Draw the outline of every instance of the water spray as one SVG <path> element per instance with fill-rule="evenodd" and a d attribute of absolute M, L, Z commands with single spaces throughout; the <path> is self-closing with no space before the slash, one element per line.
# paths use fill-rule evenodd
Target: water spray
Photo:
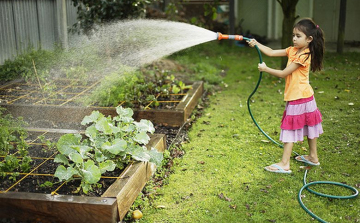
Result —
<path fill-rule="evenodd" d="M 298 201 L 301 207 L 311 216 L 320 222 L 327 223 L 327 222 L 316 215 L 307 208 L 304 204 L 302 200 L 302 191 L 305 189 L 314 194 L 324 197 L 336 199 L 349 199 L 356 198 L 359 193 L 357 189 L 348 185 L 342 183 L 330 181 L 316 181 L 308 183 L 306 181 L 307 174 L 310 166 L 305 168 L 305 172 L 303 180 L 303 187 L 299 190 L 298 197 Z M 346 188 L 354 192 L 352 195 L 346 196 L 340 196 L 320 193 L 313 190 L 308 187 L 316 184 L 327 184 L 339 186 Z M 247 103 L 248 110 L 251 117 L 254 123 L 263 134 L 271 141 L 283 149 L 283 145 L 279 143 L 274 140 L 263 131 L 256 121 L 252 114 L 250 107 L 250 100 L 257 90 L 260 84 L 262 77 L 262 73 L 260 70 L 259 74 L 259 78 L 257 83 L 254 89 L 248 98 Z M 217 32 L 217 39 L 220 40 L 226 39 L 239 41 L 246 40 L 246 41 L 251 39 L 240 35 L 228 35 Z M 259 56 L 259 62 L 261 63 L 263 62 L 261 52 L 256 44 L 255 47 Z M 293 151 L 297 157 L 299 154 Z"/>

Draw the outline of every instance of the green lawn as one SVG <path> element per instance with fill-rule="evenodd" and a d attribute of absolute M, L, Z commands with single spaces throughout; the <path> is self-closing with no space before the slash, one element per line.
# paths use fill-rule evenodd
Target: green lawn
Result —
<path fill-rule="evenodd" d="M 313 219 L 301 208 L 297 200 L 297 194 L 303 183 L 304 170 L 300 168 L 302 164 L 295 161 L 291 163 L 292 175 L 275 174 L 264 171 L 263 167 L 279 161 L 283 150 L 266 139 L 254 125 L 248 113 L 246 101 L 256 84 L 259 75 L 257 69 L 258 57 L 255 49 L 250 48 L 230 47 L 226 44 L 212 42 L 185 50 L 170 58 L 190 66 L 201 63 L 218 67 L 219 73 L 223 69 L 227 71 L 222 90 L 210 97 L 210 105 L 192 127 L 189 133 L 190 142 L 183 144 L 185 155 L 181 158 L 175 159 L 171 174 L 166 185 L 152 192 L 157 194 L 140 205 L 144 216 L 139 222 L 309 222 Z M 318 149 L 321 166 L 313 168 L 308 172 L 308 181 L 328 180 L 345 183 L 358 189 L 360 185 L 360 157 L 359 153 L 360 133 L 359 127 L 360 115 L 360 74 L 360 53 L 346 53 L 342 55 L 327 53 L 325 59 L 325 70 L 311 74 L 311 80 L 318 106 L 323 115 L 324 134 L 318 139 Z M 278 141 L 280 130 L 279 126 L 285 104 L 283 100 L 284 81 L 264 73 L 260 87 L 253 97 L 251 108 L 258 123 L 271 137 Z M 319 197 L 305 191 L 303 201 L 314 213 L 329 222 L 360 222 L 360 199 L 342 200 Z M 325 193 L 347 195 L 352 193 L 348 190 L 332 186 L 314 186 L 315 190 Z M 280 59 L 264 57 L 264 61 L 271 67 L 278 67 Z M 299 143 L 294 146 L 295 151 L 302 154 L 307 151 L 307 143 Z"/>

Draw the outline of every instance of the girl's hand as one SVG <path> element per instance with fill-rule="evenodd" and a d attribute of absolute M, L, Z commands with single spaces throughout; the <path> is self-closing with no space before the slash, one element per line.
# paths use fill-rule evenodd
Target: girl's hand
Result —
<path fill-rule="evenodd" d="M 253 46 L 257 45 L 257 41 L 254 39 L 250 39 L 252 40 L 247 40 L 247 44 L 248 43 L 250 47 L 255 47 Z"/>
<path fill-rule="evenodd" d="M 267 64 L 266 66 L 265 62 L 264 62 L 260 64 L 259 62 L 258 67 L 259 71 L 264 72 L 265 72 L 266 68 L 267 70 Z"/>

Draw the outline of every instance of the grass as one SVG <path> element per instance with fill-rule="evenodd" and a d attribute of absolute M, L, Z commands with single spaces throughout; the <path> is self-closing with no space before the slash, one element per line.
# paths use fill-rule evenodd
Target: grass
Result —
<path fill-rule="evenodd" d="M 189 133 L 190 142 L 182 144 L 185 154 L 182 158 L 175 159 L 171 174 L 165 186 L 155 190 L 156 196 L 140 205 L 144 216 L 139 222 L 309 222 L 313 219 L 301 208 L 297 200 L 297 194 L 303 183 L 304 170 L 299 167 L 303 164 L 293 161 L 291 163 L 292 174 L 288 175 L 274 174 L 264 171 L 263 167 L 279 161 L 283 150 L 267 140 L 254 125 L 248 113 L 246 105 L 247 98 L 254 88 L 258 77 L 257 64 L 258 60 L 256 50 L 249 48 L 230 47 L 225 44 L 220 45 L 214 42 L 200 45 L 173 55 L 172 59 L 194 66 L 194 64 L 210 65 L 227 70 L 224 89 L 210 97 L 210 105 L 192 127 Z M 318 139 L 318 149 L 321 166 L 309 170 L 308 181 L 328 180 L 345 183 L 358 189 L 360 185 L 359 160 L 359 152 L 360 132 L 359 128 L 360 96 L 359 82 L 360 78 L 360 53 L 346 53 L 342 55 L 327 53 L 325 57 L 325 67 L 323 71 L 311 74 L 311 80 L 318 106 L 323 115 L 324 134 Z M 251 105 L 252 113 L 259 124 L 273 139 L 278 140 L 280 131 L 279 126 L 284 108 L 283 95 L 284 81 L 264 73 L 260 87 L 254 96 Z M 360 199 L 342 200 L 319 197 L 305 191 L 303 201 L 314 213 L 329 222 L 360 222 Z M 324 193 L 347 195 L 352 191 L 332 186 L 317 186 L 313 188 Z M 306 153 L 308 143 L 297 143 L 294 147 L 295 151 L 302 154 Z M 278 67 L 280 59 L 264 57 L 264 61 L 271 67 Z"/>

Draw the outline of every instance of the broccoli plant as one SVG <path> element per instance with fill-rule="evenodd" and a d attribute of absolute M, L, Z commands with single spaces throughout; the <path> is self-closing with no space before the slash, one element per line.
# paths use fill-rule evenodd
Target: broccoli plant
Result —
<path fill-rule="evenodd" d="M 149 142 L 150 138 L 147 133 L 154 133 L 155 129 L 150 121 L 144 120 L 137 122 L 132 119 L 133 111 L 129 108 L 123 108 L 120 106 L 115 108 L 118 116 L 112 117 L 106 117 L 98 111 L 93 111 L 91 115 L 85 116 L 81 124 L 87 126 L 84 139 L 80 134 L 67 134 L 62 136 L 57 143 L 57 147 L 59 154 L 55 157 L 54 161 L 62 164 L 56 169 L 55 176 L 61 181 L 69 181 L 79 177 L 81 180 L 80 188 L 85 193 L 87 193 L 97 186 L 102 174 L 108 171 L 113 171 L 117 168 L 123 169 L 128 162 L 132 160 L 141 161 L 148 161 L 160 166 L 162 159 L 162 154 L 155 149 L 148 150 L 145 145 Z"/>

